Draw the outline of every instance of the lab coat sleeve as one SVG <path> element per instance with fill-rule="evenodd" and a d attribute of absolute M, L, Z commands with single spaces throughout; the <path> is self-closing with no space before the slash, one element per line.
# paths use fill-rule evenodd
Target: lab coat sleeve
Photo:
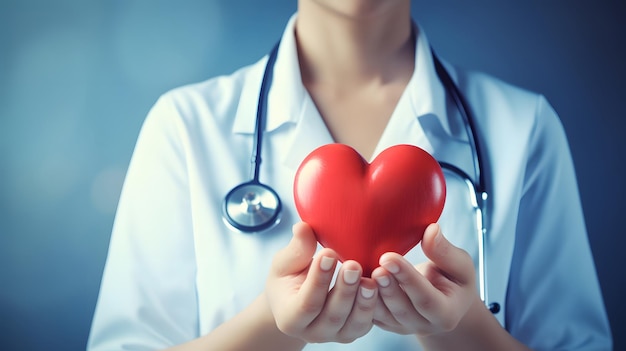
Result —
<path fill-rule="evenodd" d="M 516 233 L 516 238 L 507 297 L 506 326 L 510 333 L 535 350 L 611 350 L 611 339 L 610 330 L 589 245 L 571 156 L 563 128 L 555 112 L 544 98 L 540 97 L 537 104 L 536 118 L 527 149 L 527 159 Z"/>
<path fill-rule="evenodd" d="M 154 350 L 181 343 L 197 337 L 198 325 L 195 280 L 196 275 L 188 182 L 185 160 L 185 147 L 183 125 L 174 105 L 166 95 L 158 100 L 147 117 L 140 133 L 124 184 L 111 238 L 108 255 L 87 350 Z"/>

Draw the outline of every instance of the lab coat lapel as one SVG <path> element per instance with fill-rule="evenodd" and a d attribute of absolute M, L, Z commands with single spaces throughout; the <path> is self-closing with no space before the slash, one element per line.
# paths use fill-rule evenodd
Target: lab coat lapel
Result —
<path fill-rule="evenodd" d="M 414 72 L 407 86 L 394 111 L 373 155 L 376 155 L 391 146 L 398 144 L 410 144 L 418 146 L 433 154 L 435 149 L 429 139 L 423 125 L 420 124 L 420 120 L 425 117 L 432 117 L 437 121 L 441 130 L 447 133 L 449 129 L 445 107 L 445 91 L 435 72 L 429 43 L 422 29 L 416 25 L 414 29 L 416 34 Z"/>
<path fill-rule="evenodd" d="M 417 118 L 409 100 L 409 94 L 405 91 L 391 117 L 381 137 L 373 154 L 373 159 L 384 150 L 392 146 L 400 144 L 409 144 L 418 146 L 432 154 L 432 148 Z"/>
<path fill-rule="evenodd" d="M 295 14 L 289 21 L 281 39 L 270 82 L 265 119 L 265 132 L 272 132 L 288 122 L 295 122 L 304 94 L 304 88 L 301 83 L 294 32 Z M 246 73 L 233 129 L 234 133 L 253 133 L 254 129 L 261 84 L 268 59 L 267 56 L 254 65 Z"/>
<path fill-rule="evenodd" d="M 295 126 L 289 144 L 285 146 L 285 152 L 283 160 L 285 165 L 293 169 L 297 168 L 305 157 L 313 150 L 323 145 L 333 143 L 334 141 L 327 127 L 312 100 L 310 96 L 306 94 L 303 100 L 302 107 L 300 112 L 299 121 Z"/>
<path fill-rule="evenodd" d="M 416 25 L 417 36 L 416 43 L 414 73 L 383 134 L 374 155 L 393 145 L 404 143 L 419 146 L 428 152 L 438 160 L 453 164 L 470 174 L 473 174 L 471 147 L 468 143 L 464 122 L 460 115 L 456 106 L 447 98 L 445 89 L 435 70 L 433 56 L 429 42 L 423 30 Z"/>
<path fill-rule="evenodd" d="M 290 19 L 282 37 L 273 73 L 273 77 L 268 96 L 265 133 L 269 137 L 276 135 L 283 143 L 281 147 L 275 149 L 284 164 L 293 169 L 297 168 L 306 155 L 319 146 L 333 142 L 331 135 L 302 83 L 298 60 L 294 31 L 295 16 Z M 247 73 L 244 84 L 233 130 L 236 133 L 252 134 L 254 130 L 256 111 L 261 82 L 267 59 L 263 59 L 259 62 Z"/>

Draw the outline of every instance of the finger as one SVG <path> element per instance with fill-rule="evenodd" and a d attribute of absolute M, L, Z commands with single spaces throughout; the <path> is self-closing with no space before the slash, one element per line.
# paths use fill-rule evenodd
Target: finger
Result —
<path fill-rule="evenodd" d="M 351 312 L 357 296 L 362 269 L 356 261 L 346 261 L 341 267 L 337 275 L 337 278 L 334 286 L 329 293 L 322 311 L 311 325 L 311 329 L 315 329 L 318 334 L 327 336 L 337 334 L 339 330 L 343 327 Z"/>
<path fill-rule="evenodd" d="M 356 261 L 345 261 L 338 273 L 335 285 L 330 292 L 323 310 L 311 326 L 318 338 L 322 340 L 332 339 L 341 343 L 349 343 L 366 334 L 373 326 L 372 320 L 376 302 L 376 284 L 372 279 L 362 278 L 362 267 Z"/>
<path fill-rule="evenodd" d="M 393 278 L 384 268 L 378 266 L 372 273 L 371 278 L 377 283 L 378 291 L 378 299 L 373 316 L 374 324 L 386 330 L 393 330 L 393 328 L 397 328 L 400 324 L 395 318 L 385 303 L 382 294 L 384 293 L 388 295 L 391 294 L 387 289 Z"/>
<path fill-rule="evenodd" d="M 333 250 L 325 248 L 320 251 L 311 264 L 306 277 L 297 294 L 296 314 L 300 316 L 299 321 L 299 327 L 305 328 L 315 320 L 322 310 L 326 302 L 327 297 L 337 261 L 337 255 Z"/>
<path fill-rule="evenodd" d="M 388 272 L 389 276 L 394 278 L 398 287 L 391 283 L 388 288 L 380 288 L 380 293 L 385 303 L 398 321 L 403 324 L 407 323 L 407 319 L 404 315 L 408 312 L 404 312 L 400 309 L 409 307 L 403 307 L 408 301 L 410 308 L 430 322 L 438 322 L 439 318 L 445 309 L 446 305 L 445 295 L 434 286 L 429 280 L 416 270 L 414 266 L 403 257 L 396 253 L 386 253 L 381 256 L 380 261 L 381 266 Z M 400 301 L 397 295 L 402 294 L 396 290 L 400 289 L 407 300 Z M 390 307 L 390 304 L 400 304 L 397 306 Z M 392 283 L 395 281 L 390 278 Z"/>
<path fill-rule="evenodd" d="M 276 275 L 281 276 L 286 276 L 299 273 L 308 268 L 315 253 L 317 246 L 317 242 L 313 231 L 307 223 L 303 222 L 299 222 L 292 227 L 293 235 L 291 240 L 288 245 L 277 253 L 274 257 L 272 268 Z"/>
<path fill-rule="evenodd" d="M 414 326 L 425 323 L 425 319 L 414 306 L 412 301 L 393 273 L 402 275 L 396 267 L 390 267 L 393 272 L 391 272 L 383 266 L 376 269 L 372 274 L 372 278 L 377 282 L 379 289 L 379 296 L 386 309 L 379 308 L 376 318 L 389 326 L 394 328 L 401 327 L 407 330 L 411 330 Z M 400 332 L 398 329 L 394 331 Z"/>
<path fill-rule="evenodd" d="M 366 334 L 370 331 L 373 326 L 373 318 L 377 303 L 377 284 L 373 279 L 360 277 L 358 293 L 350 314 L 345 324 L 338 334 L 338 341 L 344 343 L 349 343 Z"/>
<path fill-rule="evenodd" d="M 444 237 L 438 224 L 431 224 L 426 228 L 422 241 L 422 248 L 425 255 L 451 280 L 461 285 L 474 284 L 475 276 L 472 258 L 467 252 L 453 245 Z"/>

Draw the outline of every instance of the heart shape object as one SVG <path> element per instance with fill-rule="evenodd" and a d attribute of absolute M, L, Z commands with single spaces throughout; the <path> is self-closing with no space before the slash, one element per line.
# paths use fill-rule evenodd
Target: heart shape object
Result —
<path fill-rule="evenodd" d="M 381 152 L 370 165 L 355 149 L 343 144 L 329 144 L 317 148 L 304 159 L 297 171 L 294 183 L 294 194 L 296 208 L 302 220 L 311 226 L 320 244 L 336 251 L 341 261 L 355 260 L 362 265 L 365 276 L 370 276 L 373 269 L 377 267 L 379 258 L 383 253 L 392 251 L 403 255 L 419 243 L 427 226 L 438 220 L 443 210 L 446 193 L 445 179 L 438 163 L 430 154 L 420 148 L 410 145 L 395 145 Z"/>

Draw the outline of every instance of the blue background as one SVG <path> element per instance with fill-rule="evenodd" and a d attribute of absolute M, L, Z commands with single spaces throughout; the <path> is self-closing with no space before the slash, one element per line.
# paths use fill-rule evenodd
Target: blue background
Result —
<path fill-rule="evenodd" d="M 213 0 L 122 0 L 92 1 L 0 0 L 0 350 L 84 350 L 97 295 L 119 191 L 141 123 L 157 97 L 170 88 L 230 72 L 263 56 L 279 37 L 288 18 L 296 8 L 296 1 Z M 442 57 L 463 67 L 485 71 L 521 86 L 544 93 L 559 112 L 567 132 L 575 160 L 591 243 L 618 349 L 626 349 L 624 289 L 624 200 L 626 196 L 624 121 L 626 42 L 626 6 L 624 1 L 597 0 L 509 1 L 496 0 L 458 1 L 415 1 L 413 13 Z M 568 291 L 554 291 L 555 297 Z"/>

